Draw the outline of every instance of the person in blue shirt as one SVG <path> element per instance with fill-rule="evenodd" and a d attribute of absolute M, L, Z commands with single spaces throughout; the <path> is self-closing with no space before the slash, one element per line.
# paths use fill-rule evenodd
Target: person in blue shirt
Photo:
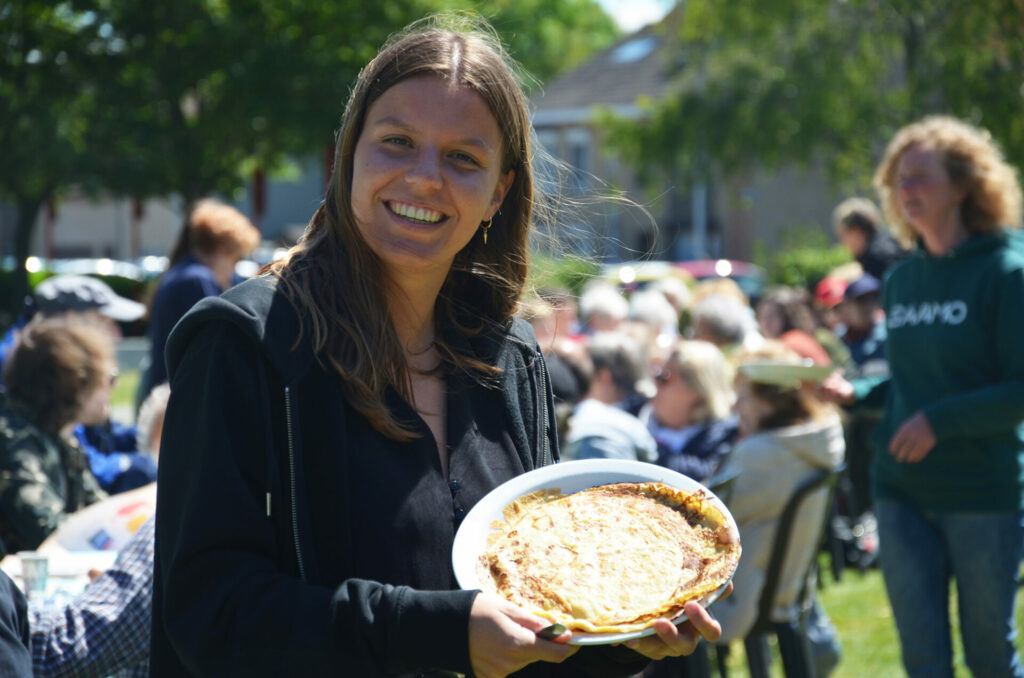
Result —
<path fill-rule="evenodd" d="M 167 338 L 178 321 L 197 301 L 208 296 L 217 296 L 241 280 L 235 273 L 235 265 L 259 245 L 260 233 L 246 216 L 233 207 L 213 200 L 201 200 L 190 212 L 181 238 L 172 255 L 170 267 L 160 280 L 151 304 L 149 329 L 150 349 L 149 364 L 136 395 L 136 403 L 141 403 L 152 388 L 167 380 L 164 350 Z"/>

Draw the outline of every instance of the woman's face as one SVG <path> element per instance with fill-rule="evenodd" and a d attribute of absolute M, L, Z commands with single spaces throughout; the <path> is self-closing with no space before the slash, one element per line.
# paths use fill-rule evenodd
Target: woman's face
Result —
<path fill-rule="evenodd" d="M 499 125 L 479 94 L 462 86 L 451 86 L 438 76 L 426 75 L 406 79 L 386 90 L 370 107 L 353 155 L 352 208 L 361 235 L 393 276 L 432 274 L 444 279 L 456 254 L 470 241 L 480 226 L 494 216 L 513 180 L 514 171 L 502 172 L 503 148 Z"/>
<path fill-rule="evenodd" d="M 100 371 L 101 379 L 84 396 L 81 401 L 81 407 L 76 422 L 88 425 L 95 425 L 105 423 L 110 417 L 110 401 L 112 392 L 117 376 L 117 368 L 113 361 L 105 360 Z"/>
<path fill-rule="evenodd" d="M 917 234 L 923 236 L 932 234 L 939 227 L 956 217 L 958 207 L 964 197 L 964 191 L 952 183 L 945 167 L 942 154 L 939 150 L 918 144 L 907 148 L 901 155 L 897 164 L 897 176 L 896 195 L 903 218 Z"/>
<path fill-rule="evenodd" d="M 691 416 L 695 407 L 703 402 L 703 397 L 695 390 L 667 364 L 661 370 L 655 378 L 656 391 L 651 401 L 652 410 L 658 422 L 667 428 L 682 428 L 693 424 Z"/>

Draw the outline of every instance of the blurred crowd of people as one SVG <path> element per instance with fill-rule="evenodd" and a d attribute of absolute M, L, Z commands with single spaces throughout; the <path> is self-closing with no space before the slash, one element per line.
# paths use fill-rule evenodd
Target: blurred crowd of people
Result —
<path fill-rule="evenodd" d="M 678 277 L 657 281 L 631 293 L 600 279 L 585 285 L 578 299 L 564 289 L 541 289 L 524 307 L 544 350 L 556 398 L 563 459 L 617 458 L 654 462 L 695 479 L 722 493 L 739 525 L 745 551 L 734 579 L 736 592 L 715 606 L 725 642 L 743 638 L 753 625 L 772 541 L 783 506 L 799 483 L 817 471 L 849 465 L 840 494 L 847 523 L 862 524 L 871 520 L 867 470 L 873 452 L 864 437 L 847 437 L 843 426 L 861 416 L 842 412 L 806 385 L 759 379 L 744 372 L 744 365 L 759 363 L 832 366 L 850 375 L 885 375 L 884 316 L 879 307 L 880 286 L 877 278 L 849 266 L 843 277 L 828 278 L 815 291 L 789 287 L 768 288 L 760 298 L 752 300 L 728 277 L 689 283 Z M 830 509 L 821 495 L 809 509 L 808 523 L 798 527 L 796 550 L 806 562 L 819 547 L 820 528 Z M 819 603 L 812 622 L 821 630 L 816 651 L 819 675 L 826 675 L 839 659 L 838 638 Z M 781 616 L 796 616 L 802 575 L 793 571 L 781 586 L 777 605 Z M 877 543 L 850 544 L 850 563 L 865 568 L 876 554 Z"/>

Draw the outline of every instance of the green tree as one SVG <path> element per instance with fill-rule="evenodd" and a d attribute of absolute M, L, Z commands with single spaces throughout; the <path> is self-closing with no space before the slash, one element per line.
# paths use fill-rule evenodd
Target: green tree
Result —
<path fill-rule="evenodd" d="M 648 116 L 641 123 L 608 120 L 609 137 L 634 165 L 647 169 L 695 168 L 702 157 L 715 173 L 728 174 L 753 166 L 772 167 L 787 163 L 822 162 L 838 186 L 864 189 L 885 144 L 897 128 L 928 113 L 949 113 L 986 127 L 1018 166 L 1024 166 L 1024 78 L 1024 5 L 1018 0 L 766 0 L 756 3 L 687 0 L 677 12 L 678 23 L 666 22 L 666 33 L 672 42 L 670 62 L 682 65 L 670 96 L 659 102 L 646 102 Z"/>
<path fill-rule="evenodd" d="M 612 20 L 594 0 L 494 0 L 487 2 L 474 2 L 472 6 L 489 19 L 500 35 L 511 55 L 520 62 L 530 75 L 542 84 L 560 72 L 572 68 L 613 41 L 618 36 L 618 29 Z"/>
<path fill-rule="evenodd" d="M 80 172 L 88 120 L 96 107 L 96 91 L 89 84 L 86 75 L 102 55 L 95 29 L 67 6 L 41 1 L 25 0 L 0 6 L 0 43 L 4 48 L 0 57 L 0 148 L 4 149 L 4 160 L 0 165 L 0 198 L 12 204 L 16 210 L 14 252 L 19 264 L 5 307 L 17 310 L 27 291 L 27 279 L 23 264 L 27 255 L 32 227 L 40 208 Z"/>
<path fill-rule="evenodd" d="M 0 39 L 8 48 L 0 58 L 0 141 L 8 156 L 0 171 L 0 196 L 17 207 L 14 286 L 6 308 L 15 310 L 28 287 L 23 266 L 38 208 L 71 185 L 138 198 L 177 194 L 187 202 L 212 193 L 232 196 L 254 168 L 274 169 L 290 154 L 315 154 L 331 143 L 350 82 L 388 34 L 440 4 L 431 0 L 340 1 L 327 3 L 311 0 L 282 3 L 271 0 L 177 0 L 172 3 L 142 3 L 132 0 L 25 1 L 0 7 Z"/>
<path fill-rule="evenodd" d="M 233 196 L 257 168 L 271 173 L 294 156 L 320 155 L 332 142 L 351 83 L 387 36 L 417 18 L 446 7 L 477 8 L 488 13 L 514 56 L 541 78 L 580 59 L 614 35 L 614 27 L 593 0 L 531 0 L 485 3 L 466 0 L 291 0 L 180 0 L 152 3 L 135 0 L 25 0 L 0 6 L 0 42 L 9 48 L 0 56 L 0 143 L 8 155 L 0 170 L 0 197 L 17 206 L 15 290 L 6 305 L 13 312 L 28 289 L 23 265 L 39 207 L 74 184 L 90 191 L 137 198 L 178 195 L 187 203 L 209 194 Z"/>

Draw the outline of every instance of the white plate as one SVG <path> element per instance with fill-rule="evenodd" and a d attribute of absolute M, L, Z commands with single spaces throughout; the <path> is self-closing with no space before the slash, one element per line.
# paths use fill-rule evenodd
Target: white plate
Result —
<path fill-rule="evenodd" d="M 741 364 L 738 369 L 752 380 L 756 382 L 783 386 L 796 387 L 802 382 L 820 382 L 837 369 L 834 365 L 798 364 L 781 362 L 761 361 Z"/>
<path fill-rule="evenodd" d="M 452 558 L 456 579 L 463 590 L 482 589 L 477 573 L 477 562 L 485 550 L 492 522 L 504 520 L 503 512 L 506 506 L 516 499 L 535 490 L 554 488 L 569 493 L 595 486 L 621 482 L 660 482 L 673 487 L 691 492 L 701 489 L 710 497 L 710 501 L 726 518 L 738 538 L 734 520 L 724 503 L 708 489 L 689 477 L 658 465 L 636 461 L 611 459 L 589 459 L 563 462 L 543 467 L 514 478 L 498 486 L 482 498 L 469 512 L 460 526 L 454 540 Z M 598 634 L 574 631 L 570 644 L 591 645 L 616 643 L 654 634 L 653 627 L 635 632 Z M 698 602 L 707 606 L 719 597 L 729 582 L 711 592 Z M 672 620 L 678 624 L 687 618 L 682 613 Z"/>

